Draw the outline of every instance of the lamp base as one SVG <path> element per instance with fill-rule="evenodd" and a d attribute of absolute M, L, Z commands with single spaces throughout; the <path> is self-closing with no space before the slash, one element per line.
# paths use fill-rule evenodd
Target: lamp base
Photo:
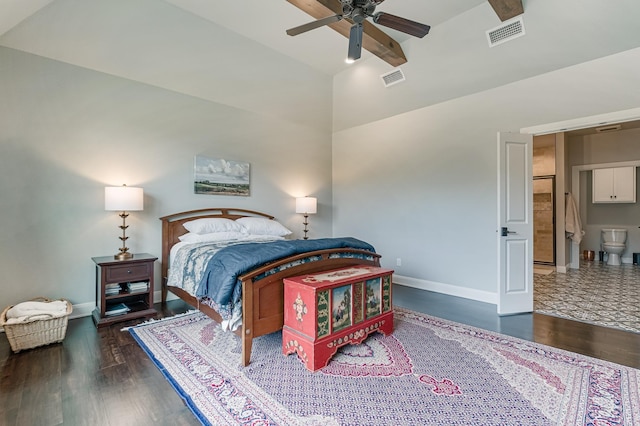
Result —
<path fill-rule="evenodd" d="M 304 230 L 303 228 L 304 235 L 303 239 L 306 240 L 308 239 L 307 232 L 308 234 L 308 214 L 305 213 L 304 216 L 304 222 L 303 220 Z"/>
<path fill-rule="evenodd" d="M 114 254 L 114 259 L 119 260 L 125 260 L 130 259 L 134 257 L 132 253 L 126 252 L 121 252 L 115 255 Z"/>

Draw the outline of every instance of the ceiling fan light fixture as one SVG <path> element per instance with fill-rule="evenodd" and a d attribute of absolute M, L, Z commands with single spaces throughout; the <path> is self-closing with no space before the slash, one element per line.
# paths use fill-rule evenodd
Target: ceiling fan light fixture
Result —
<path fill-rule="evenodd" d="M 346 62 L 350 64 L 353 63 L 359 59 L 360 59 L 361 56 L 359 54 L 349 53 L 346 59 Z"/>
<path fill-rule="evenodd" d="M 363 23 L 356 23 L 351 27 L 350 34 L 347 61 L 354 61 L 360 59 L 361 55 L 362 47 L 363 27 Z"/>
<path fill-rule="evenodd" d="M 361 57 L 361 48 L 365 48 L 394 67 L 407 62 L 406 58 L 399 43 L 379 29 L 374 25 L 369 24 L 368 18 L 378 25 L 420 38 L 424 37 L 430 31 L 430 26 L 401 17 L 381 12 L 375 13 L 376 7 L 385 0 L 320 0 L 316 1 L 308 0 L 286 0 L 314 17 L 321 16 L 325 13 L 335 13 L 335 15 L 320 18 L 315 21 L 285 30 L 288 35 L 295 36 L 317 28 L 328 25 L 346 37 L 346 27 L 343 22 L 339 25 L 330 25 L 346 18 L 352 25 L 348 36 L 349 40 L 348 61 L 355 61 Z M 368 38 L 363 37 L 363 23 L 369 25 L 367 31 Z"/>
<path fill-rule="evenodd" d="M 345 63 L 350 64 L 352 64 L 356 62 L 361 57 L 353 57 L 348 55 L 346 59 L 345 58 Z"/>

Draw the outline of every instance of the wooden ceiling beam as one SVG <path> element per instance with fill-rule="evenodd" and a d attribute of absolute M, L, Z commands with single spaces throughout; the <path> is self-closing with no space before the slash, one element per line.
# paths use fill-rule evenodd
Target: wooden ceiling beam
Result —
<path fill-rule="evenodd" d="M 490 4 L 501 21 L 505 21 L 521 14 L 524 13 L 523 5 L 521 0 L 488 0 Z"/>
<path fill-rule="evenodd" d="M 364 31 L 362 43 L 363 48 L 393 66 L 396 67 L 407 62 L 407 59 L 399 43 L 392 38 L 373 24 L 367 20 L 363 22 Z M 342 3 L 338 0 L 287 0 L 287 1 L 310 15 L 315 19 L 320 19 L 338 14 L 342 14 Z M 353 22 L 347 19 L 344 19 L 328 26 L 349 39 L 350 31 Z M 346 58 L 347 45 L 345 45 L 345 56 Z"/>

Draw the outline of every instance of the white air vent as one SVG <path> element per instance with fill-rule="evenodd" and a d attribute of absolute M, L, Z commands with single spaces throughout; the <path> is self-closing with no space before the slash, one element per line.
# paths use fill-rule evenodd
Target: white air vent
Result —
<path fill-rule="evenodd" d="M 614 125 L 610 125 L 601 127 L 597 127 L 595 130 L 599 133 L 616 131 L 621 130 L 622 126 L 620 124 L 616 124 Z"/>
<path fill-rule="evenodd" d="M 486 32 L 488 41 L 490 48 L 498 45 L 525 35 L 525 30 L 522 15 Z"/>
<path fill-rule="evenodd" d="M 405 81 L 405 77 L 401 69 L 400 70 L 399 68 L 395 70 L 385 74 L 381 75 L 382 80 L 385 87 L 388 87 L 401 82 Z"/>

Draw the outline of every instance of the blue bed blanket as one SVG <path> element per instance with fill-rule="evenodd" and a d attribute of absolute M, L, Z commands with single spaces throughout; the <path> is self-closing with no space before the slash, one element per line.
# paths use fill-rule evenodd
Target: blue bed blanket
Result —
<path fill-rule="evenodd" d="M 285 240 L 266 243 L 248 243 L 233 245 L 220 249 L 209 261 L 198 285 L 196 296 L 201 297 L 207 296 L 220 305 L 227 305 L 241 298 L 241 286 L 238 277 L 266 263 L 272 262 L 286 257 L 312 251 L 336 248 L 349 248 L 362 249 L 375 252 L 374 246 L 352 237 L 305 240 Z"/>

